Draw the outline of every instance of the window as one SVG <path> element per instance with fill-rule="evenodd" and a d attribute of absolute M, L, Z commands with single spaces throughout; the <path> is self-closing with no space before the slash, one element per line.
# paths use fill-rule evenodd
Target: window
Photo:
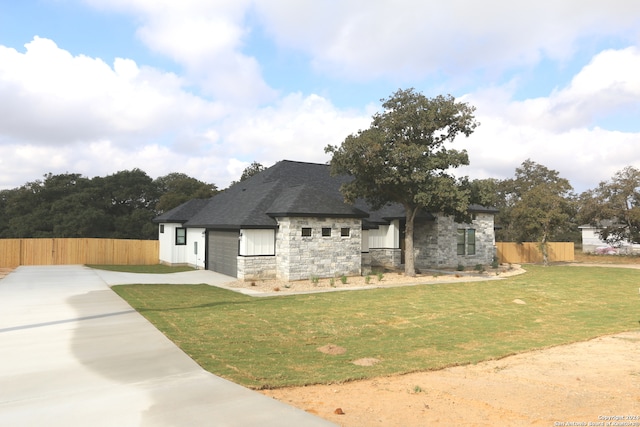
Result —
<path fill-rule="evenodd" d="M 322 236 L 325 237 L 330 237 L 331 235 L 331 228 L 322 227 Z"/>
<path fill-rule="evenodd" d="M 457 255 L 475 255 L 476 251 L 476 244 L 475 229 L 457 229 Z"/>
<path fill-rule="evenodd" d="M 175 239 L 175 244 L 178 245 L 186 245 L 186 228 L 176 228 Z"/>
<path fill-rule="evenodd" d="M 465 255 L 465 230 L 463 229 L 458 229 L 457 232 L 457 255 Z"/>
<path fill-rule="evenodd" d="M 312 230 L 311 228 L 307 228 L 303 227 L 302 230 L 302 237 L 311 237 L 312 235 Z"/>
<path fill-rule="evenodd" d="M 164 233 L 164 224 L 160 224 L 159 227 L 159 231 L 160 233 Z"/>
<path fill-rule="evenodd" d="M 475 255 L 476 251 L 475 248 L 476 244 L 475 231 L 474 229 L 467 229 L 466 238 L 467 236 L 467 255 Z"/>
<path fill-rule="evenodd" d="M 349 237 L 350 235 L 350 228 L 341 228 L 341 237 Z"/>
<path fill-rule="evenodd" d="M 196 240 L 194 243 L 194 254 L 197 255 L 198 253 L 198 243 Z"/>

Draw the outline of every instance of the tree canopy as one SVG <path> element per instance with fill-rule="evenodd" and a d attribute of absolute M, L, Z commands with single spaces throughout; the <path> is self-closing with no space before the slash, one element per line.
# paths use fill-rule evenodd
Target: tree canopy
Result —
<path fill-rule="evenodd" d="M 614 245 L 618 245 L 624 242 L 631 243 L 640 243 L 640 169 L 629 166 L 615 173 L 610 181 L 602 181 L 597 188 L 584 193 L 581 197 L 581 218 L 586 222 L 600 228 L 600 236 L 602 240 Z"/>
<path fill-rule="evenodd" d="M 156 210 L 160 213 L 168 211 L 187 201 L 196 198 L 201 199 L 210 198 L 219 192 L 216 185 L 202 182 L 183 173 L 174 172 L 156 179 L 155 182 L 161 195 L 156 206 Z"/>
<path fill-rule="evenodd" d="M 569 231 L 578 227 L 572 220 L 575 216 L 575 207 L 573 189 L 568 180 L 560 177 L 559 173 L 528 159 L 519 167 L 515 169 L 515 178 L 505 180 L 498 184 L 498 194 L 502 199 L 498 205 L 500 212 L 498 219 L 503 228 L 499 233 L 500 240 L 522 242 L 539 242 L 544 261 L 548 261 L 547 243 L 556 240 L 563 240 Z"/>
<path fill-rule="evenodd" d="M 212 184 L 206 184 L 182 174 L 174 173 L 153 180 L 141 169 L 132 169 L 118 172 L 105 177 L 86 178 L 78 174 L 69 173 L 54 175 L 50 173 L 44 175 L 44 179 L 30 182 L 16 189 L 0 191 L 0 238 L 75 237 L 157 239 L 157 228 L 152 220 L 155 216 L 192 198 L 206 198 L 215 194 L 217 188 Z"/>
<path fill-rule="evenodd" d="M 470 136 L 478 125 L 474 116 L 475 108 L 465 103 L 457 102 L 451 95 L 429 98 L 411 89 L 397 91 L 388 98 L 382 100 L 383 112 L 374 114 L 370 127 L 348 136 L 339 147 L 330 145 L 324 151 L 332 154 L 331 167 L 332 174 L 348 174 L 355 178 L 342 186 L 341 191 L 346 201 L 351 202 L 358 198 L 364 198 L 375 210 L 390 202 L 403 204 L 406 214 L 406 243 L 405 274 L 415 276 L 413 245 L 413 234 L 414 220 L 420 209 L 461 217 L 466 216 L 469 199 L 469 190 L 451 174 L 450 170 L 469 163 L 467 151 L 448 148 L 444 145 L 453 141 L 460 134 Z"/>

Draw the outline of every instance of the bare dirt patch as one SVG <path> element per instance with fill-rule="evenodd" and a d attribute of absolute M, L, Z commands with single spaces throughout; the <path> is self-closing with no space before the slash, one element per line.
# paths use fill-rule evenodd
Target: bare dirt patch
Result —
<path fill-rule="evenodd" d="M 352 363 L 359 366 L 373 366 L 378 363 L 380 362 L 380 360 L 376 358 L 363 358 L 353 361 Z"/>
<path fill-rule="evenodd" d="M 339 346 L 332 344 L 328 344 L 326 345 L 318 348 L 317 350 L 325 354 L 332 355 L 340 355 L 346 353 L 346 349 L 340 346 Z"/>
<path fill-rule="evenodd" d="M 526 426 L 580 425 L 568 423 L 597 423 L 621 416 L 640 417 L 640 331 L 631 331 L 573 344 L 535 351 L 473 365 L 454 367 L 441 370 L 338 384 L 266 390 L 262 393 L 346 427 L 365 426 L 415 426 L 438 425 L 491 426 L 497 425 Z M 629 418 L 618 422 L 640 422 L 640 418 Z M 342 414 L 334 413 L 340 407 Z"/>

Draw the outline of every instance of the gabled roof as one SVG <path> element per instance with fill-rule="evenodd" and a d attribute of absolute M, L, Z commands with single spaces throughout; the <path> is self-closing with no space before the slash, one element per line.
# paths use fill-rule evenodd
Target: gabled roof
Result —
<path fill-rule="evenodd" d="M 346 204 L 339 188 L 342 183 L 349 182 L 352 178 L 348 176 L 331 176 L 329 165 L 283 160 L 243 181 L 233 185 L 226 190 L 206 200 L 192 200 L 154 219 L 155 222 L 182 222 L 187 227 L 197 227 L 214 229 L 267 228 L 277 228 L 276 218 L 302 216 L 363 218 L 363 228 L 375 228 L 379 225 L 386 224 L 395 219 L 405 219 L 404 208 L 398 204 L 389 204 L 376 211 L 372 211 L 364 200 L 357 200 L 354 205 Z M 474 205 L 469 207 L 471 212 L 497 212 L 497 210 Z M 422 212 L 419 217 L 433 220 L 434 216 L 427 212 Z"/>
<path fill-rule="evenodd" d="M 284 189 L 282 192 L 273 202 L 266 212 L 271 217 L 319 216 L 344 217 L 359 217 L 364 218 L 370 215 L 366 212 L 344 203 L 342 200 L 330 195 L 319 189 L 308 184 L 303 184 Z"/>
<path fill-rule="evenodd" d="M 304 163 L 285 160 L 245 180 L 235 184 L 223 192 L 209 199 L 208 204 L 186 222 L 185 226 L 224 229 L 253 228 L 273 228 L 277 227 L 276 216 L 326 216 L 364 218 L 369 214 L 344 202 L 339 190 L 340 184 L 350 178 L 346 177 L 332 177 L 329 173 L 329 166 L 325 164 Z"/>
<path fill-rule="evenodd" d="M 192 199 L 160 215 L 153 220 L 154 222 L 173 223 L 171 222 L 181 223 L 185 222 L 191 218 L 207 205 L 210 199 Z"/>

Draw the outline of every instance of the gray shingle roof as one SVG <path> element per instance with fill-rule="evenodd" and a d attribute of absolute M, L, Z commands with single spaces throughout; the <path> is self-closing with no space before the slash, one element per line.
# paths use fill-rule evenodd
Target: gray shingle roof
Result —
<path fill-rule="evenodd" d="M 187 221 L 205 207 L 209 201 L 209 199 L 192 199 L 156 217 L 153 221 L 159 223 L 161 222 L 166 223 L 177 222 L 181 223 Z"/>
<path fill-rule="evenodd" d="M 398 204 L 390 204 L 377 211 L 372 211 L 363 200 L 358 200 L 354 205 L 346 204 L 339 190 L 342 183 L 349 181 L 353 178 L 346 176 L 331 176 L 329 166 L 325 164 L 308 163 L 283 160 L 243 181 L 235 184 L 226 190 L 206 200 L 192 200 L 154 219 L 155 222 L 184 222 L 186 227 L 199 227 L 213 229 L 275 228 L 277 224 L 275 218 L 287 216 L 315 216 L 363 218 L 363 227 L 367 228 L 376 227 L 380 224 L 388 224 L 390 220 L 404 218 L 404 208 Z M 475 205 L 469 211 L 496 211 Z M 424 212 L 419 216 L 429 219 L 435 218 L 430 213 Z"/>
<path fill-rule="evenodd" d="M 223 192 L 211 198 L 206 206 L 188 220 L 185 225 L 189 227 L 199 227 L 225 229 L 252 228 L 276 228 L 275 216 L 303 216 L 367 217 L 367 213 L 345 203 L 339 191 L 340 184 L 349 177 L 332 177 L 329 173 L 329 166 L 325 164 L 304 163 L 284 160 L 244 181 L 235 184 Z"/>

